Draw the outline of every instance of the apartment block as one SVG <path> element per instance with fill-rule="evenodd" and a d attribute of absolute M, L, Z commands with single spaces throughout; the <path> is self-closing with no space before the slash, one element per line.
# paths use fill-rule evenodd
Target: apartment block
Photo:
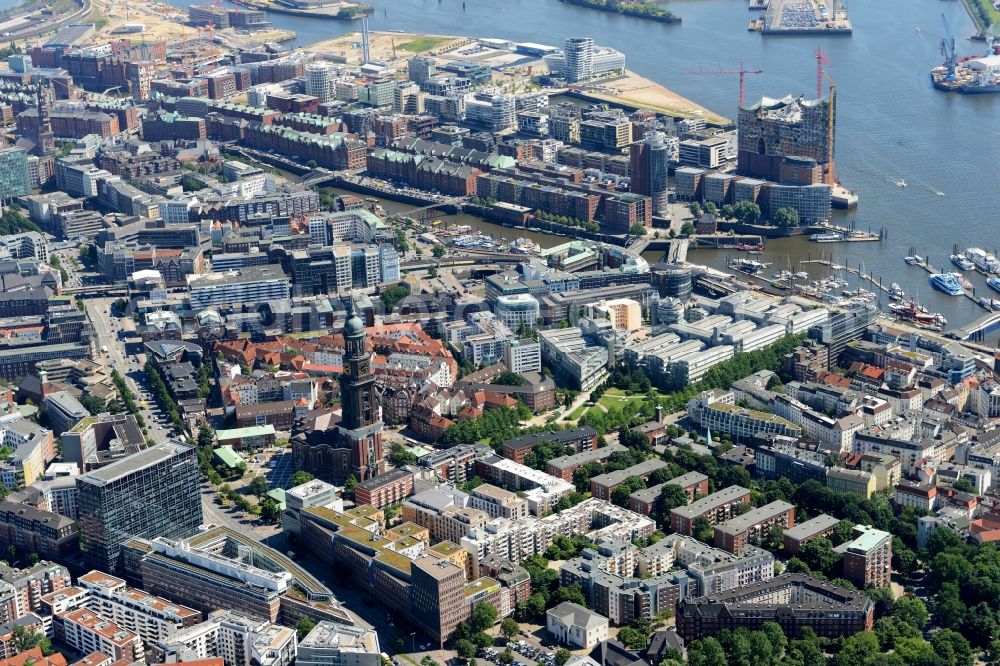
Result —
<path fill-rule="evenodd" d="M 604 447 L 551 459 L 547 464 L 547 470 L 548 474 L 566 481 L 572 481 L 575 470 L 589 462 L 604 462 L 614 453 L 627 451 L 626 447 L 619 444 L 610 444 Z"/>
<path fill-rule="evenodd" d="M 838 494 L 855 494 L 867 499 L 876 491 L 876 480 L 874 474 L 860 469 L 833 468 L 827 469 L 826 480 L 826 486 Z"/>
<path fill-rule="evenodd" d="M 46 558 L 61 559 L 69 556 L 79 550 L 80 530 L 75 520 L 65 516 L 8 500 L 2 500 L 0 504 L 0 542 L 14 545 L 24 552 L 35 552 Z"/>
<path fill-rule="evenodd" d="M 528 502 L 520 497 L 515 493 L 489 484 L 483 484 L 472 490 L 469 499 L 469 506 L 484 512 L 492 518 L 518 519 L 525 518 L 529 515 Z"/>
<path fill-rule="evenodd" d="M 755 540 L 764 538 L 771 527 L 778 526 L 783 529 L 794 527 L 795 506 L 783 501 L 777 501 L 752 510 L 715 526 L 714 546 L 732 553 L 741 554 L 747 545 Z"/>
<path fill-rule="evenodd" d="M 320 621 L 298 645 L 296 660 L 297 666 L 382 666 L 381 653 L 377 634 L 374 630 L 327 621 Z"/>
<path fill-rule="evenodd" d="M 355 500 L 357 504 L 370 505 L 380 509 L 403 501 L 413 493 L 413 473 L 404 469 L 394 469 L 358 483 L 355 489 Z"/>
<path fill-rule="evenodd" d="M 822 538 L 830 536 L 836 526 L 840 521 L 835 517 L 825 514 L 821 514 L 813 518 L 787 529 L 783 533 L 784 549 L 791 553 L 797 553 L 805 543 L 818 538 Z"/>
<path fill-rule="evenodd" d="M 769 580 L 774 576 L 774 558 L 771 552 L 749 545 L 741 555 L 735 555 L 699 541 L 691 537 L 674 533 L 655 543 L 639 550 L 637 554 L 637 574 L 643 578 L 659 576 L 678 566 L 683 567 L 691 581 L 689 596 L 700 596 L 735 589 L 752 583 Z"/>
<path fill-rule="evenodd" d="M 753 630 L 760 629 L 766 622 L 777 622 L 789 637 L 795 637 L 803 627 L 811 627 L 819 636 L 830 637 L 847 636 L 871 630 L 874 619 L 874 602 L 863 592 L 848 589 L 802 574 L 784 574 L 770 580 L 745 586 L 738 589 L 681 601 L 678 607 L 676 626 L 679 634 L 687 641 L 712 636 L 725 629 L 733 630 L 741 627 Z"/>
<path fill-rule="evenodd" d="M 226 666 L 288 666 L 294 662 L 297 648 L 297 636 L 295 630 L 274 624 L 269 621 L 245 616 L 230 612 L 217 617 L 219 624 L 217 647 L 218 656 L 222 657 Z"/>
<path fill-rule="evenodd" d="M 0 623 L 12 622 L 30 613 L 36 613 L 40 611 L 41 596 L 59 591 L 71 585 L 71 578 L 67 569 L 61 565 L 43 561 L 29 568 L 21 569 L 0 565 L 0 619 Z"/>
<path fill-rule="evenodd" d="M 666 463 L 659 459 L 654 458 L 625 469 L 606 473 L 591 478 L 591 493 L 593 497 L 608 501 L 611 497 L 614 490 L 632 476 L 637 476 L 646 480 L 653 472 L 666 466 Z"/>
<path fill-rule="evenodd" d="M 522 465 L 528 453 L 532 451 L 535 445 L 542 443 L 572 447 L 578 453 L 597 449 L 597 435 L 595 429 L 588 427 L 583 427 L 577 429 L 542 433 L 531 435 L 525 435 L 503 442 L 502 449 L 502 455 Z"/>
<path fill-rule="evenodd" d="M 691 535 L 694 521 L 700 517 L 705 517 L 712 526 L 733 517 L 738 509 L 750 505 L 750 490 L 739 486 L 730 486 L 682 507 L 678 507 L 671 510 L 671 530 L 687 535 Z"/>
<path fill-rule="evenodd" d="M 201 622 L 201 613 L 193 609 L 178 605 L 135 588 L 129 588 L 124 580 L 99 571 L 92 571 L 78 578 L 78 586 L 88 591 L 87 607 L 104 618 L 113 622 L 121 628 L 136 634 L 144 641 L 150 642 L 170 637 L 180 629 Z"/>
<path fill-rule="evenodd" d="M 560 498 L 574 491 L 573 484 L 499 456 L 493 456 L 476 460 L 476 473 L 484 480 L 512 491 L 521 491 L 528 502 L 531 514 L 540 515 L 552 509 Z"/>
<path fill-rule="evenodd" d="M 89 654 L 93 652 L 99 652 L 110 657 L 115 661 L 125 661 L 130 663 L 142 658 L 143 646 L 141 638 L 136 634 L 106 620 L 89 609 L 83 608 L 56 615 L 53 622 L 56 641 L 69 647 L 80 654 Z"/>
<path fill-rule="evenodd" d="M 870 586 L 881 588 L 889 585 L 891 577 L 892 537 L 890 533 L 867 526 L 858 526 L 854 527 L 853 539 L 833 549 L 843 556 L 842 567 L 844 577 L 863 590 Z"/>
<path fill-rule="evenodd" d="M 430 531 L 431 537 L 436 541 L 449 541 L 458 544 L 473 529 L 484 527 L 490 521 L 490 516 L 487 512 L 470 506 L 469 494 L 450 488 L 437 487 L 423 492 L 408 499 L 403 505 L 402 512 L 404 520 L 426 528 Z"/>

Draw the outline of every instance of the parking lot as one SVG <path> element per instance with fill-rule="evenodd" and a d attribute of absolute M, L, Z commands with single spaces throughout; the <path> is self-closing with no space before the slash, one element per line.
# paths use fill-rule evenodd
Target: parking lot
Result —
<path fill-rule="evenodd" d="M 269 481 L 272 488 L 279 488 L 284 489 L 288 487 L 290 479 L 294 472 L 292 461 L 292 452 L 289 450 L 278 453 L 268 464 L 268 471 L 264 474 Z"/>
<path fill-rule="evenodd" d="M 516 656 L 511 666 L 555 666 L 555 652 L 531 644 L 523 640 L 512 641 L 507 645 Z M 496 664 L 502 664 L 500 656 L 504 651 L 505 647 L 492 647 L 477 651 L 477 659 Z"/>

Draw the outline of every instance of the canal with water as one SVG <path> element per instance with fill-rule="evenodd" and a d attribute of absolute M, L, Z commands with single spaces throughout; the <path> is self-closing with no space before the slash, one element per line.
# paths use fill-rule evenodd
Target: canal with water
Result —
<path fill-rule="evenodd" d="M 828 73 L 836 80 L 838 92 L 836 158 L 841 181 L 860 194 L 859 208 L 836 216 L 836 223 L 856 223 L 859 228 L 888 229 L 886 242 L 817 245 L 800 238 L 769 241 L 764 260 L 775 263 L 774 271 L 812 255 L 831 252 L 836 263 L 863 267 L 888 282 L 897 282 L 955 325 L 980 317 L 983 311 L 965 298 L 950 298 L 931 290 L 925 271 L 904 265 L 903 258 L 913 247 L 939 267 L 948 267 L 953 245 L 998 249 L 1000 186 L 1000 95 L 956 96 L 932 90 L 927 71 L 938 63 L 943 13 L 957 36 L 960 54 L 982 54 L 985 44 L 968 40 L 975 30 L 961 3 L 938 0 L 859 0 L 848 5 L 855 33 L 848 37 L 764 37 L 745 28 L 752 14 L 743 0 L 674 0 L 668 6 L 684 19 L 681 25 L 667 25 L 592 11 L 551 0 L 464 0 L 438 0 L 371 0 L 375 6 L 370 29 L 497 38 L 560 45 L 566 37 L 587 35 L 626 54 L 628 67 L 722 114 L 735 118 L 738 92 L 737 77 L 687 74 L 692 69 L 736 69 L 741 61 L 764 74 L 746 76 L 747 100 L 790 94 L 816 96 L 815 48 L 821 44 L 831 60 Z M 301 46 L 360 28 L 355 24 L 271 14 L 275 26 L 296 31 Z M 720 266 L 725 263 L 725 252 L 699 251 L 691 253 L 690 260 Z M 968 274 L 982 296 L 990 294 L 981 276 Z M 196 0 L 172 0 L 182 7 Z M 906 189 L 893 184 L 903 178 Z"/>

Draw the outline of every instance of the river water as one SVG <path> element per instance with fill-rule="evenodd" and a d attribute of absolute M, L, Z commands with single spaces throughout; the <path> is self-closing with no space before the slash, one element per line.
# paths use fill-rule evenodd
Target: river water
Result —
<path fill-rule="evenodd" d="M 815 49 L 820 43 L 833 63 L 827 69 L 838 85 L 836 158 L 841 182 L 860 193 L 860 207 L 836 216 L 839 223 L 855 222 L 859 228 L 888 229 L 885 243 L 814 244 L 800 238 L 768 242 L 765 259 L 784 269 L 810 254 L 831 253 L 835 262 L 871 270 L 886 283 L 895 282 L 956 324 L 967 323 L 984 312 L 967 299 L 947 297 L 931 290 L 924 270 L 904 265 L 903 258 L 912 247 L 944 268 L 954 245 L 1000 249 L 997 232 L 1000 191 L 1000 95 L 965 97 L 939 93 L 930 87 L 928 70 L 940 61 L 938 49 L 943 32 L 942 13 L 956 33 L 960 54 L 980 54 L 985 43 L 969 41 L 975 29 L 960 2 L 936 0 L 858 0 L 849 6 L 855 34 L 849 37 L 765 37 L 747 31 L 746 0 L 675 0 L 668 6 L 683 18 L 682 25 L 666 25 L 569 6 L 555 0 L 465 0 L 465 10 L 461 0 L 373 0 L 376 9 L 370 20 L 370 29 L 501 38 L 558 45 L 568 36 L 589 36 L 626 54 L 628 67 L 724 115 L 735 117 L 739 84 L 735 76 L 685 74 L 690 69 L 735 69 L 742 62 L 765 73 L 746 77 L 747 100 L 791 94 L 816 95 Z M 300 46 L 360 28 L 355 24 L 271 14 L 275 26 L 296 31 Z M 725 252 L 695 251 L 690 260 L 720 266 L 725 263 Z M 968 275 L 982 295 L 990 294 L 981 276 Z M 900 189 L 893 182 L 904 178 L 909 187 Z M 171 0 L 182 7 L 196 0 Z"/>

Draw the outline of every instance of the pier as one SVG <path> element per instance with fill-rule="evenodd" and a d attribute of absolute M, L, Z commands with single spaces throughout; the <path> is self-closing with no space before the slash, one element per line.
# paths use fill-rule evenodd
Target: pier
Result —
<path fill-rule="evenodd" d="M 929 263 L 928 257 L 923 257 L 923 263 L 914 265 L 924 269 L 930 275 L 953 271 L 946 271 L 935 267 Z M 991 308 L 983 306 L 979 303 L 979 299 L 975 293 L 975 288 L 969 289 L 963 288 L 963 295 L 977 305 L 992 312 Z"/>
<path fill-rule="evenodd" d="M 965 341 L 975 337 L 994 327 L 1000 323 L 1000 312 L 991 312 L 963 327 L 953 329 L 945 333 L 946 336 L 955 339 Z"/>
<path fill-rule="evenodd" d="M 798 262 L 801 264 L 816 264 L 826 266 L 835 271 L 841 270 L 867 281 L 878 289 L 881 293 L 889 293 L 889 287 L 883 284 L 880 278 L 876 278 L 870 273 L 866 274 L 859 268 L 855 269 L 844 265 L 835 264 L 830 259 L 805 259 Z"/>

